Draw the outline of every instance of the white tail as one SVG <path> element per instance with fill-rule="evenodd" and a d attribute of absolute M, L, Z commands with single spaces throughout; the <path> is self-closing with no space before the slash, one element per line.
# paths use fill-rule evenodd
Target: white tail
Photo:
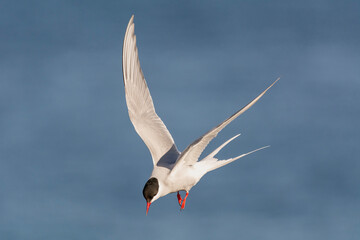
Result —
<path fill-rule="evenodd" d="M 216 169 L 226 165 L 230 163 L 243 157 L 263 149 L 270 147 L 271 146 L 266 146 L 256 149 L 244 154 L 237 156 L 237 157 L 224 160 L 218 160 L 218 159 L 214 157 L 217 153 L 229 143 L 240 135 L 240 134 L 237 135 L 231 138 L 225 142 L 217 148 L 211 153 L 200 161 L 206 163 L 205 166 L 207 166 L 206 172 L 209 172 Z"/>

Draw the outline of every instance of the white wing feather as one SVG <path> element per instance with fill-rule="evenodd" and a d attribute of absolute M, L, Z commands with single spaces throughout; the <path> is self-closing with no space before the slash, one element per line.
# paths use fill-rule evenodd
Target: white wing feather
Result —
<path fill-rule="evenodd" d="M 187 147 L 181 154 L 177 160 L 173 169 L 171 173 L 174 173 L 184 165 L 191 165 L 198 161 L 199 157 L 211 140 L 215 138 L 219 132 L 231 122 L 247 110 L 252 106 L 279 80 L 278 78 L 266 89 L 258 96 L 249 103 L 244 107 L 235 113 L 227 119 L 211 130 L 196 140 Z M 229 140 L 231 141 L 233 139 L 233 138 Z M 228 142 L 224 143 L 227 144 Z"/>
<path fill-rule="evenodd" d="M 162 121 L 158 116 L 155 111 L 154 105 L 148 87 L 141 69 L 138 54 L 138 50 L 136 44 L 136 37 L 134 33 L 134 24 L 133 22 L 134 16 L 132 16 L 128 24 L 125 36 L 123 48 L 123 76 L 125 88 L 126 101 L 130 119 L 136 131 L 147 146 L 152 156 L 154 167 L 158 162 L 166 153 L 179 154 L 172 137 L 168 130 Z"/>

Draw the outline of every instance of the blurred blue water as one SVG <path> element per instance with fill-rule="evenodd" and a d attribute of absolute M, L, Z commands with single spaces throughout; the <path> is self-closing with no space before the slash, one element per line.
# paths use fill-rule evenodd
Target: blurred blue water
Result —
<path fill-rule="evenodd" d="M 359 239 L 360 199 L 359 127 L 360 51 L 360 4 L 356 1 L 226 1 L 183 1 L 176 3 L 164 1 L 77 1 L 2 1 L 0 12 L 0 115 L 0 239 L 138 239 L 142 238 L 181 239 L 189 237 L 199 239 Z M 153 204 L 147 217 L 141 190 L 151 171 L 152 163 L 147 149 L 135 132 L 128 118 L 122 83 L 121 60 L 122 40 L 128 20 L 134 12 L 141 63 L 158 112 L 168 127 L 181 150 L 198 137 L 248 102 L 280 75 L 281 80 L 259 103 L 225 129 L 209 146 L 205 154 L 233 135 L 242 133 L 241 137 L 220 153 L 219 158 L 231 157 L 270 143 L 272 147 L 206 175 L 190 193 L 185 211 L 180 213 L 175 194 L 164 197 Z"/>

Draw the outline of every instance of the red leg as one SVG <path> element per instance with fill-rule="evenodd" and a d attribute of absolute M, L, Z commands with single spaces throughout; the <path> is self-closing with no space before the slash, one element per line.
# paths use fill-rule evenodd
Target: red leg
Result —
<path fill-rule="evenodd" d="M 182 203 L 181 205 L 181 209 L 182 211 L 185 207 L 186 200 L 188 196 L 188 194 L 190 193 L 186 192 L 185 198 L 184 198 Z"/>
<path fill-rule="evenodd" d="M 177 195 L 177 197 L 179 205 L 181 206 L 181 203 L 182 199 L 180 194 L 178 190 Z"/>

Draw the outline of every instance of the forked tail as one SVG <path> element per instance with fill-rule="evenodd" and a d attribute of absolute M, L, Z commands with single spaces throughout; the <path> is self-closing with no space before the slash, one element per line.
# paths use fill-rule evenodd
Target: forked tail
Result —
<path fill-rule="evenodd" d="M 204 163 L 204 166 L 206 166 L 206 172 L 209 172 L 216 169 L 226 165 L 245 156 L 263 149 L 270 147 L 271 146 L 266 146 L 256 149 L 244 154 L 238 156 L 234 158 L 230 158 L 225 160 L 218 160 L 215 156 L 217 153 L 229 143 L 240 135 L 240 134 L 237 135 L 231 138 L 225 142 L 217 148 L 211 153 L 200 161 L 199 163 Z"/>

